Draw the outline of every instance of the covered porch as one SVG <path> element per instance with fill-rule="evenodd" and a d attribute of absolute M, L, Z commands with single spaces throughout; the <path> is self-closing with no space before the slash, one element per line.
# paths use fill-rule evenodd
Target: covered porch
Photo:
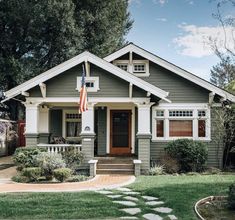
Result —
<path fill-rule="evenodd" d="M 88 167 L 88 162 L 99 157 L 108 157 L 112 156 L 119 157 L 131 157 L 141 160 L 141 167 L 142 171 L 148 170 L 150 165 L 150 140 L 151 136 L 150 123 L 150 115 L 152 103 L 150 102 L 150 98 L 95 98 L 90 97 L 88 101 L 88 110 L 79 115 L 78 108 L 79 98 L 28 98 L 25 104 L 26 110 L 26 146 L 35 146 L 46 147 L 50 153 L 55 153 L 66 150 L 66 148 L 72 145 L 78 150 L 83 152 L 85 158 L 84 165 Z"/>

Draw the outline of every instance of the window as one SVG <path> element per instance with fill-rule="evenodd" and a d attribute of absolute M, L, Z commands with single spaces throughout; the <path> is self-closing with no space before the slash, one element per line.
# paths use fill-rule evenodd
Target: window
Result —
<path fill-rule="evenodd" d="M 124 64 L 118 63 L 117 64 L 116 66 L 124 70 L 124 71 L 128 71 L 128 63 L 122 63 Z"/>
<path fill-rule="evenodd" d="M 132 72 L 137 73 L 145 73 L 146 71 L 146 67 L 144 63 L 138 63 L 140 64 L 137 63 L 135 64 L 134 65 L 134 71 Z"/>
<path fill-rule="evenodd" d="M 87 92 L 97 92 L 99 89 L 99 77 L 85 77 Z M 82 77 L 77 77 L 77 90 L 80 91 L 81 85 L 81 83 Z"/>
<path fill-rule="evenodd" d="M 208 109 L 207 105 L 199 104 L 194 104 L 196 105 L 191 107 L 187 104 L 180 104 L 176 105 L 168 104 L 161 104 L 158 106 L 153 108 L 152 118 L 153 124 L 152 123 L 153 129 L 152 128 L 153 133 L 153 140 L 173 140 L 176 138 L 191 138 L 195 140 L 210 140 L 210 109 Z M 204 109 L 200 108 L 203 106 Z M 192 109 L 187 109 L 189 107 Z"/>
<path fill-rule="evenodd" d="M 64 112 L 64 133 L 64 137 L 69 139 L 74 138 L 79 138 L 81 131 L 81 114 L 77 113 L 77 110 L 66 110 L 68 111 Z"/>

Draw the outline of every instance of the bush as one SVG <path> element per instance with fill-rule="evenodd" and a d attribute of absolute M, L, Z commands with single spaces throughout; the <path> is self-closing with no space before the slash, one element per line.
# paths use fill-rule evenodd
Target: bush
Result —
<path fill-rule="evenodd" d="M 89 177 L 84 175 L 75 175 L 71 176 L 70 178 L 68 178 L 67 182 L 78 182 L 85 181 L 89 179 Z"/>
<path fill-rule="evenodd" d="M 228 201 L 229 208 L 235 210 L 235 184 L 233 184 L 229 186 Z"/>
<path fill-rule="evenodd" d="M 156 165 L 152 167 L 151 167 L 149 171 L 149 175 L 160 175 L 164 174 L 164 166 L 162 165 Z"/>
<path fill-rule="evenodd" d="M 53 172 L 54 176 L 58 181 L 63 182 L 71 176 L 71 174 L 72 170 L 68 168 L 58 168 L 60 169 L 55 169 Z"/>
<path fill-rule="evenodd" d="M 47 180 L 48 180 L 52 179 L 53 175 L 53 171 L 56 169 L 60 168 L 64 168 L 65 167 L 65 163 L 63 159 L 62 158 L 61 154 L 53 154 L 45 152 L 38 154 L 36 158 L 37 165 L 42 169 L 43 173 L 45 176 Z"/>
<path fill-rule="evenodd" d="M 27 183 L 29 181 L 27 177 L 23 176 L 18 174 L 19 175 L 14 176 L 10 179 L 12 179 L 12 181 L 20 183 Z"/>
<path fill-rule="evenodd" d="M 37 180 L 41 177 L 42 171 L 43 170 L 39 167 L 27 167 L 29 168 L 24 168 L 22 171 L 22 175 L 28 178 L 30 182 L 31 181 L 39 181 Z"/>
<path fill-rule="evenodd" d="M 82 162 L 84 158 L 84 156 L 81 152 L 77 151 L 74 147 L 70 146 L 72 147 L 69 147 L 66 151 L 62 152 L 62 157 L 64 160 L 66 164 L 66 166 L 73 170 L 73 172 L 77 169 L 78 169 Z"/>
<path fill-rule="evenodd" d="M 165 154 L 162 158 L 161 156 L 160 163 L 160 164 L 164 166 L 165 170 L 165 172 L 170 174 L 177 173 L 179 172 L 180 168 L 178 160 L 175 158 L 174 158 L 167 154 Z"/>
<path fill-rule="evenodd" d="M 205 161 L 206 163 L 208 153 L 206 145 L 203 143 L 198 141 L 194 141 L 189 139 L 180 139 L 173 141 L 169 142 L 167 146 L 165 148 L 166 153 L 177 160 L 179 163 L 181 172 L 192 172 L 190 171 L 196 172 L 200 172 L 204 170 L 205 166 Z"/>
<path fill-rule="evenodd" d="M 218 168 L 214 167 L 208 167 L 206 171 L 208 174 L 220 174 L 221 172 L 222 171 Z"/>
<path fill-rule="evenodd" d="M 44 149 L 36 147 L 20 147 L 22 148 L 17 148 L 13 156 L 13 160 L 14 162 L 17 166 L 17 170 L 21 171 L 23 168 L 30 167 L 34 167 L 36 166 L 36 162 L 35 157 L 42 152 L 44 152 L 47 150 L 45 149 Z"/>

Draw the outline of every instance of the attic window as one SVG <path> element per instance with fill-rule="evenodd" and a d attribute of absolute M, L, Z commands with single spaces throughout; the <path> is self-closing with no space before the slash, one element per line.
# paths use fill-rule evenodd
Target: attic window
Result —
<path fill-rule="evenodd" d="M 135 74 L 137 76 L 142 77 L 149 76 L 149 61 L 147 60 L 133 60 L 133 74 Z"/>
<path fill-rule="evenodd" d="M 138 64 L 134 64 L 134 73 L 145 73 L 146 71 L 146 67 L 144 63 L 140 63 Z"/>
<path fill-rule="evenodd" d="M 124 70 L 124 71 L 128 71 L 128 63 L 124 64 L 126 63 L 120 64 L 122 63 L 117 63 L 117 65 L 116 66 Z"/>
<path fill-rule="evenodd" d="M 87 92 L 97 92 L 99 89 L 99 77 L 86 77 L 85 79 L 86 83 L 85 81 L 86 84 Z M 80 91 L 81 85 L 81 77 L 77 77 L 77 90 Z"/>

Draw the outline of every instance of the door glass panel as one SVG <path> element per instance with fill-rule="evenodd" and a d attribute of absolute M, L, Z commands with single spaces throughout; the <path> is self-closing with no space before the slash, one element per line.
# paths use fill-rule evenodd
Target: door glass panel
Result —
<path fill-rule="evenodd" d="M 113 112 L 112 119 L 112 147 L 128 147 L 129 145 L 129 113 L 127 112 Z"/>

